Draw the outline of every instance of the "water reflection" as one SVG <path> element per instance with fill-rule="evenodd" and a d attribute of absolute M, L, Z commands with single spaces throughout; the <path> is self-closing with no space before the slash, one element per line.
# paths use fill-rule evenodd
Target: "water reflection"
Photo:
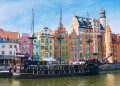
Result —
<path fill-rule="evenodd" d="M 61 78 L 45 79 L 0 79 L 0 86 L 120 86 L 120 74 L 104 74 L 106 75 L 102 75 L 88 76 L 73 77 L 69 78 Z"/>

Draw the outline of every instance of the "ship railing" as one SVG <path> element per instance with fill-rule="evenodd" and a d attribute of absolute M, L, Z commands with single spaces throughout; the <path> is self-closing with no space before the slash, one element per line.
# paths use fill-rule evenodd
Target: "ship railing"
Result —
<path fill-rule="evenodd" d="M 95 70 L 95 67 L 91 66 L 78 66 L 78 69 L 76 66 L 76 68 L 73 66 L 69 66 L 66 68 L 62 67 L 58 67 L 58 69 L 54 69 L 53 67 L 53 70 L 51 66 L 51 68 L 49 67 L 50 68 L 45 67 L 45 69 L 43 68 L 44 69 L 37 67 L 39 66 L 31 66 L 33 67 L 29 67 L 28 69 L 17 69 L 17 71 L 15 72 L 25 73 L 38 74 L 45 75 L 43 74 L 47 75 L 58 74 L 56 75 L 63 74 L 73 74 L 78 73 L 87 72 Z"/>

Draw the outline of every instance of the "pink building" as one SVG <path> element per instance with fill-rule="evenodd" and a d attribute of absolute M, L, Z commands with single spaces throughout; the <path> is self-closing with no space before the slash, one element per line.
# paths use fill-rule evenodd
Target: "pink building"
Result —
<path fill-rule="evenodd" d="M 69 45 L 70 57 L 70 61 L 79 61 L 80 60 L 79 56 L 80 58 L 79 51 L 79 39 L 77 34 L 76 33 L 74 29 L 73 30 L 69 35 Z"/>
<path fill-rule="evenodd" d="M 31 49 L 31 44 L 30 46 L 31 40 L 29 38 L 29 34 L 25 33 L 22 33 L 22 37 L 19 38 L 20 44 L 20 53 L 25 54 L 26 54 L 30 55 Z"/>

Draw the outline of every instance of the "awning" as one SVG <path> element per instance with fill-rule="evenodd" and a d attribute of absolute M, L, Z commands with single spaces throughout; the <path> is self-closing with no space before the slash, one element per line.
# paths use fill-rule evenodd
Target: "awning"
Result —
<path fill-rule="evenodd" d="M 12 57 L 0 57 L 0 59 L 15 59 Z"/>
<path fill-rule="evenodd" d="M 42 61 L 56 61 L 54 58 L 50 57 L 41 57 Z"/>

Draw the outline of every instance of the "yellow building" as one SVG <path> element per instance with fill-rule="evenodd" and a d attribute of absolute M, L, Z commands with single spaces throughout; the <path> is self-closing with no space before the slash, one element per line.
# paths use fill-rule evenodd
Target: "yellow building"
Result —
<path fill-rule="evenodd" d="M 39 57 L 46 58 L 50 58 L 50 57 L 54 58 L 54 36 L 51 32 L 52 30 L 46 27 L 45 26 L 44 30 L 43 30 L 37 34 L 38 38 L 40 41 L 40 54 L 41 56 Z"/>

